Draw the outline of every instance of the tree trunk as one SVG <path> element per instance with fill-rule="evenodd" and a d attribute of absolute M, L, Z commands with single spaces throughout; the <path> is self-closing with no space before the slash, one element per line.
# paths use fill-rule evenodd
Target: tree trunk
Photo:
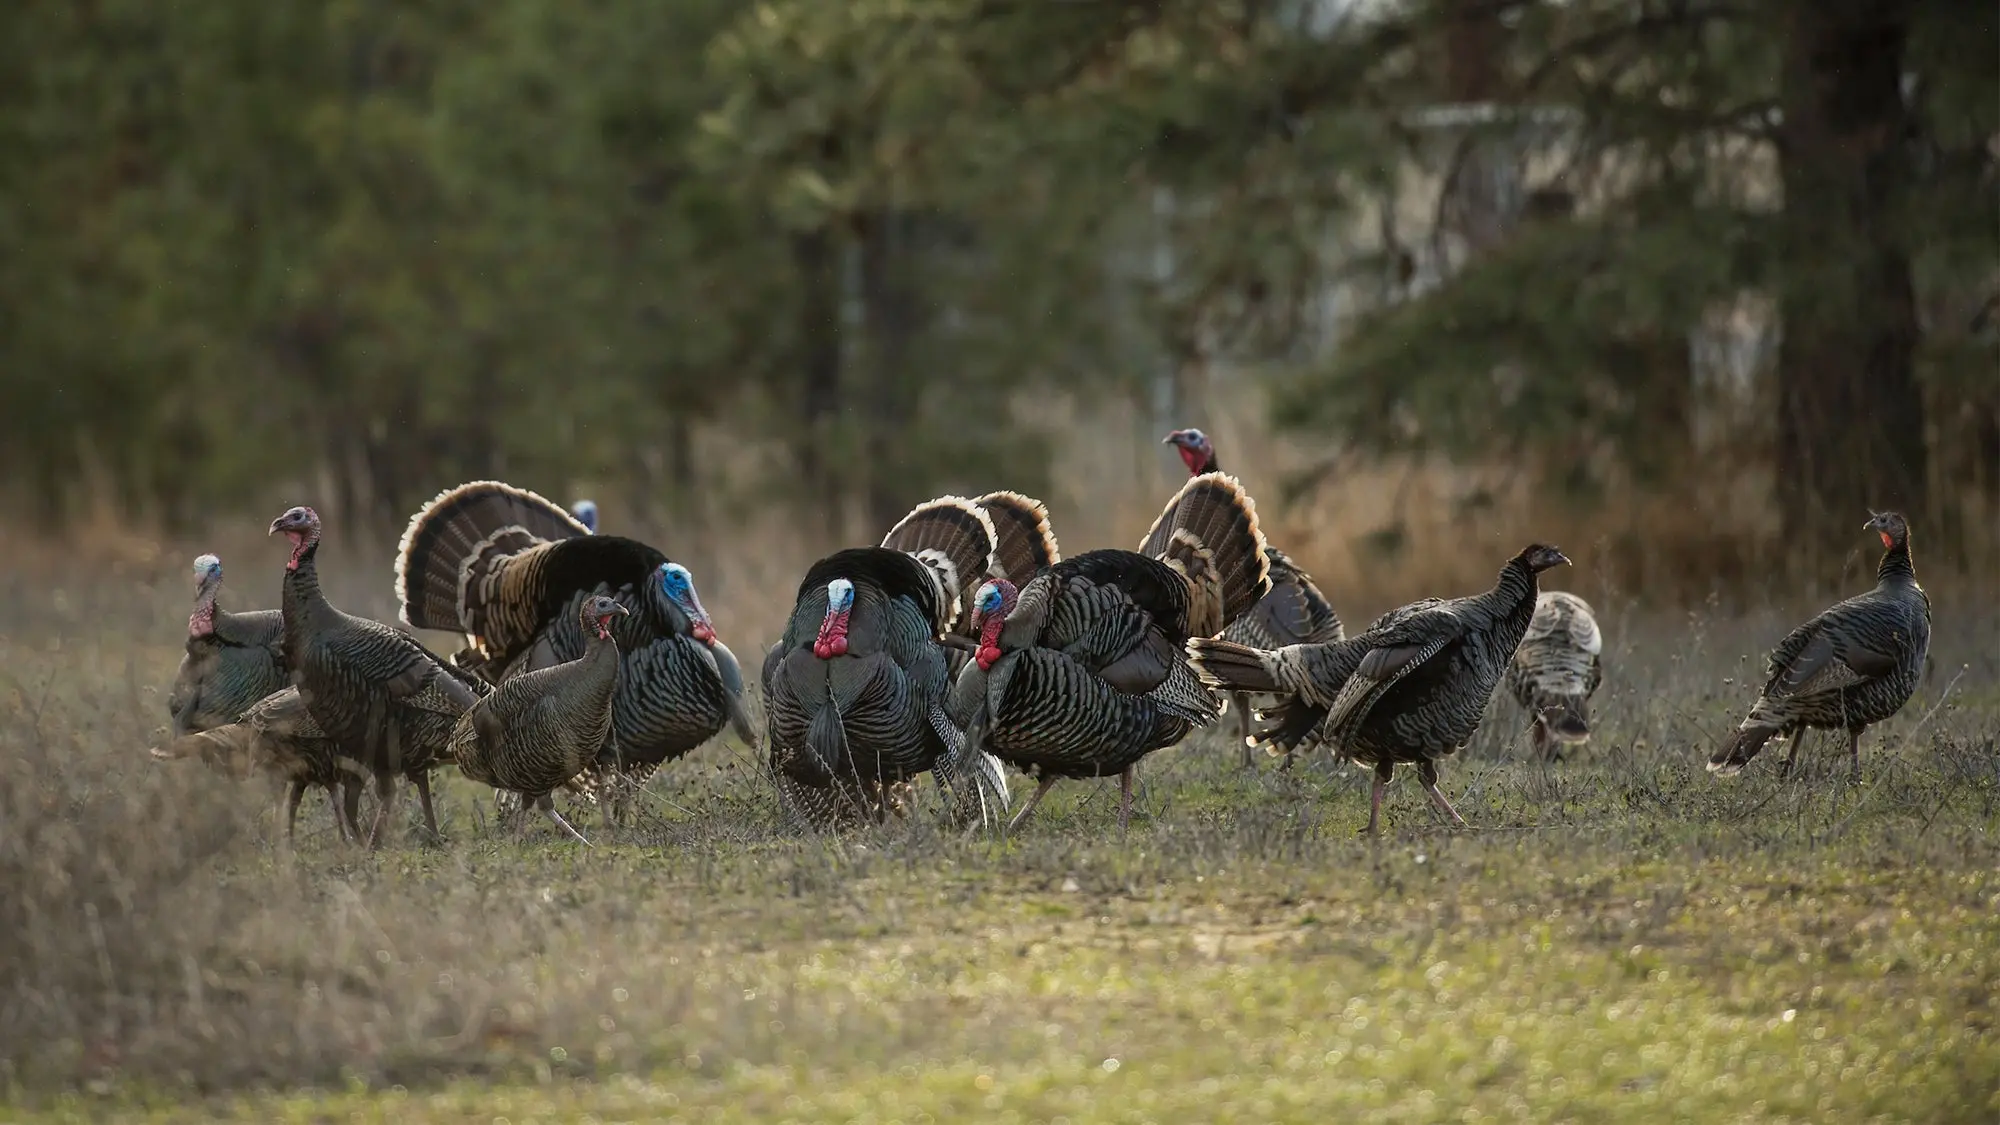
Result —
<path fill-rule="evenodd" d="M 805 495 L 814 498 L 822 531 L 831 539 L 837 539 L 842 523 L 841 485 L 832 458 L 833 432 L 841 396 L 842 356 L 840 330 L 841 294 L 836 241 L 831 229 L 823 227 L 792 236 L 792 254 L 800 286 L 797 333 L 802 364 L 801 429 L 796 447 L 799 473 Z"/>
<path fill-rule="evenodd" d="M 1925 417 L 1914 365 L 1918 331 L 1910 258 L 1895 219 L 1908 173 L 1904 145 L 1907 123 L 1901 84 L 1910 0 L 1796 0 L 1790 5 L 1781 88 L 1784 113 L 1778 148 L 1785 198 L 1780 306 L 1784 334 L 1779 347 L 1778 488 L 1786 535 L 1795 549 L 1830 558 L 1844 558 L 1854 547 L 1869 509 L 1895 508 L 1920 518 L 1926 511 Z"/>
<path fill-rule="evenodd" d="M 916 259 L 919 218 L 905 210 L 885 209 L 868 215 L 861 238 L 860 281 L 869 370 L 867 401 L 861 419 L 865 462 L 867 466 L 866 507 L 870 537 L 885 534 L 921 496 L 913 495 L 907 441 L 922 385 L 913 368 L 913 346 L 924 321 L 924 309 L 916 287 Z"/>

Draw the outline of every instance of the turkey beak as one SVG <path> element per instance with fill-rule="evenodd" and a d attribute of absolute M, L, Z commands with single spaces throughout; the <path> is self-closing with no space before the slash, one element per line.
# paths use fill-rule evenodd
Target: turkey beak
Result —
<path fill-rule="evenodd" d="M 284 530 L 282 526 L 285 517 L 282 516 L 273 520 L 269 527 L 267 534 L 272 535 L 278 534 Z"/>
<path fill-rule="evenodd" d="M 1559 550 L 1554 552 L 1558 565 L 1573 565 L 1571 560 Z"/>

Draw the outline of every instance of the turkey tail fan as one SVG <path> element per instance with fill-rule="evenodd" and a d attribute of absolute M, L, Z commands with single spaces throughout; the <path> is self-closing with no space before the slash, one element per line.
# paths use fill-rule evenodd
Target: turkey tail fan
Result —
<path fill-rule="evenodd" d="M 442 492 L 414 514 L 399 543 L 395 568 L 397 593 L 403 621 L 413 627 L 472 633 L 482 632 L 468 624 L 467 593 L 476 576 L 497 560 L 549 541 L 589 535 L 590 531 L 566 509 L 533 492 L 496 481 L 475 481 Z"/>
<path fill-rule="evenodd" d="M 1192 579 L 1205 572 L 1212 573 L 1220 588 L 1222 620 L 1215 631 L 1251 608 L 1270 591 L 1269 563 L 1253 500 L 1236 479 L 1216 471 L 1191 478 L 1167 505 L 1139 547 L 1140 554 L 1164 559 Z"/>
<path fill-rule="evenodd" d="M 1209 686 L 1237 692 L 1283 693 L 1292 690 L 1281 685 L 1271 665 L 1268 654 L 1248 646 L 1222 640 L 1196 637 L 1188 640 L 1186 647 L 1188 659 L 1203 682 Z"/>
<path fill-rule="evenodd" d="M 995 530 L 997 542 L 995 554 L 997 565 L 990 573 L 1022 586 L 1042 571 L 1062 560 L 1058 542 L 1049 522 L 1047 509 L 1040 501 L 1012 491 L 998 491 L 981 496 L 974 502 L 988 514 Z"/>
<path fill-rule="evenodd" d="M 1748 726 L 1734 732 L 1730 738 L 1712 754 L 1707 765 L 1708 771 L 1724 776 L 1734 776 L 1756 756 L 1770 739 L 1779 733 L 1778 728 L 1763 726 Z"/>
<path fill-rule="evenodd" d="M 937 574 L 954 611 L 947 617 L 947 626 L 956 620 L 959 605 L 972 594 L 997 563 L 996 552 L 998 541 L 993 521 L 978 503 L 959 496 L 945 496 L 920 504 L 894 526 L 884 538 L 880 546 L 914 556 Z"/>

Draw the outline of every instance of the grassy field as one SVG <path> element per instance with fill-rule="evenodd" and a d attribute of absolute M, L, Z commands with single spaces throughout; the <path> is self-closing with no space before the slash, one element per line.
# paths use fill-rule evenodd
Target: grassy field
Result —
<path fill-rule="evenodd" d="M 1242 772 L 1221 730 L 1147 760 L 1133 831 L 1117 835 L 1114 785 L 1067 784 L 1009 841 L 940 834 L 921 817 L 834 839 L 788 839 L 748 750 L 715 742 L 656 779 L 643 821 L 584 850 L 541 827 L 525 841 L 495 835 L 486 791 L 454 777 L 445 785 L 444 845 L 361 854 L 338 846 L 322 804 L 311 804 L 296 853 L 276 847 L 268 791 L 145 758 L 175 661 L 185 592 L 89 584 L 48 594 L 11 581 L 0 633 L 0 1119 L 325 1122 L 794 1121 L 1411 1121 L 1990 1121 L 2000 1117 L 2000 1042 L 1991 1003 L 2000 982 L 2000 618 L 1940 612 L 1932 672 L 1905 713 L 1865 740 L 1863 782 L 1849 786 L 1834 739 L 1808 745 L 1803 776 L 1778 781 L 1773 751 L 1733 782 L 1708 777 L 1701 760 L 1750 700 L 1762 656 L 1789 616 L 1641 618 L 1608 614 L 1609 670 L 1594 744 L 1553 769 L 1526 763 L 1518 716 L 1504 703 L 1444 782 L 1473 828 L 1442 829 L 1407 778 L 1393 789 L 1385 839 L 1363 840 L 1367 776 L 1314 761 L 1292 774 Z"/>

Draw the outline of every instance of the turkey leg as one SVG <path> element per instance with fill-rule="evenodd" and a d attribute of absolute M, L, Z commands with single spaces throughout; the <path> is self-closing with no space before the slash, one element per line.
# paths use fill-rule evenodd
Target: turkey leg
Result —
<path fill-rule="evenodd" d="M 371 850 L 382 847 L 385 830 L 390 820 L 396 796 L 395 775 L 389 771 L 376 774 L 375 785 L 378 805 L 368 836 L 368 845 Z"/>
<path fill-rule="evenodd" d="M 1455 827 L 1466 828 L 1466 823 L 1457 811 L 1439 789 L 1437 783 L 1438 778 L 1435 765 L 1427 759 L 1418 765 L 1419 780 L 1427 794 L 1438 809 L 1445 814 Z"/>
<path fill-rule="evenodd" d="M 341 803 L 336 815 L 343 825 L 343 838 L 358 844 L 363 840 L 359 824 L 359 813 L 362 785 L 359 780 L 351 778 L 342 782 L 340 787 Z"/>
<path fill-rule="evenodd" d="M 1859 740 L 1864 728 L 1857 727 L 1849 729 L 1850 739 L 1849 755 L 1850 759 L 1850 781 L 1859 783 L 1861 777 L 1861 769 L 1859 759 Z"/>
<path fill-rule="evenodd" d="M 588 848 L 595 847 L 560 814 L 556 808 L 551 794 L 544 793 L 534 800 L 534 804 L 567 833 Z"/>
<path fill-rule="evenodd" d="M 426 827 L 432 842 L 441 839 L 433 804 L 428 769 L 414 773 L 412 778 L 418 793 Z"/>
<path fill-rule="evenodd" d="M 1010 834 L 1020 826 L 1058 780 L 1054 775 L 1042 777 L 1037 788 L 1020 810 L 1007 824 L 1007 830 Z"/>
<path fill-rule="evenodd" d="M 306 787 L 306 782 L 294 780 L 289 785 L 284 801 L 285 838 L 288 845 L 294 843 L 297 813 L 303 798 Z"/>
<path fill-rule="evenodd" d="M 1236 707 L 1239 717 L 1239 725 L 1243 746 L 1242 769 L 1254 769 L 1253 751 L 1256 743 L 1252 728 L 1252 716 L 1248 694 L 1238 693 L 1232 698 L 1232 704 Z"/>
<path fill-rule="evenodd" d="M 1379 834 L 1379 822 L 1380 810 L 1389 781 L 1393 779 L 1393 763 L 1385 762 L 1375 768 L 1371 794 L 1371 814 L 1364 833 L 1371 836 Z"/>
<path fill-rule="evenodd" d="M 1790 776 L 1802 744 L 1810 733 L 1811 728 L 1802 727 L 1793 731 L 1787 736 L 1788 752 L 1786 757 L 1779 767 L 1779 776 L 1782 780 Z"/>
<path fill-rule="evenodd" d="M 1136 766 L 1129 766 L 1120 774 L 1121 800 L 1119 822 L 1121 837 L 1125 834 L 1129 823 Z"/>

